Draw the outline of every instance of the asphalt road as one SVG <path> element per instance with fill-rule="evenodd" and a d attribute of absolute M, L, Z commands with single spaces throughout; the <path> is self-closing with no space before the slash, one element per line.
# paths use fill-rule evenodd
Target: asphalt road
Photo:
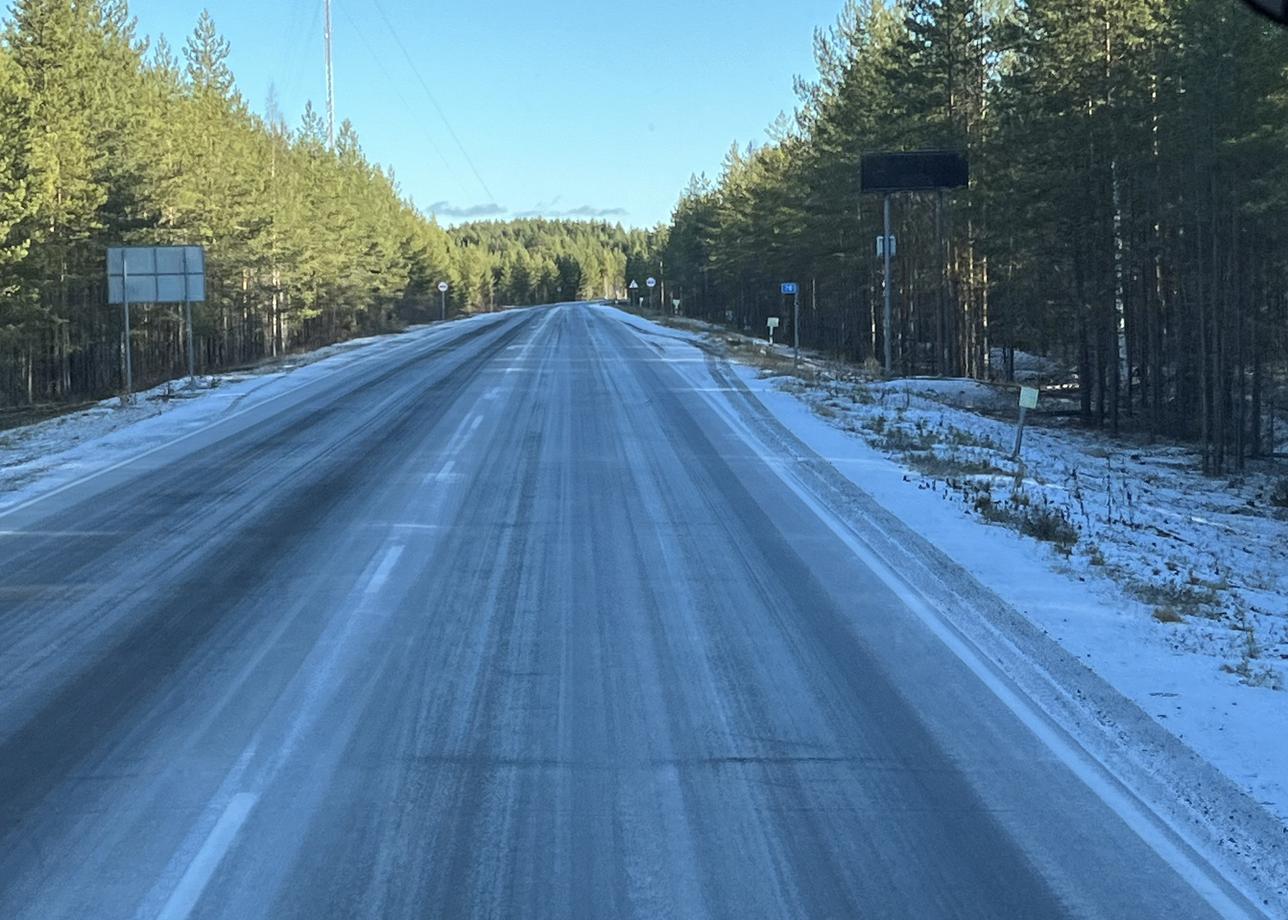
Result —
<path fill-rule="evenodd" d="M 324 384 L 0 519 L 0 917 L 128 918 L 515 917 L 847 918 L 862 917 L 1206 917 L 1210 904 L 1033 734 L 840 539 L 816 508 L 785 486 L 772 457 L 730 421 L 696 351 L 686 367 L 606 310 L 572 305 L 509 313 L 335 375 Z"/>

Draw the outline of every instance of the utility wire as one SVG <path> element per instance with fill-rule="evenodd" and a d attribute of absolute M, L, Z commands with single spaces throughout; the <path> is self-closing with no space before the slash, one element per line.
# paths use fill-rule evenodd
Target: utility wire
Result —
<path fill-rule="evenodd" d="M 347 4 L 335 4 L 342 14 L 354 33 L 368 52 L 387 81 L 389 86 L 406 110 L 410 111 L 413 107 L 402 94 L 398 87 L 398 83 L 385 66 L 383 60 L 361 30 L 355 18 L 348 12 Z M 443 163 L 458 191 L 463 189 L 458 175 L 430 132 L 424 128 L 424 134 L 430 145 Z"/>
<path fill-rule="evenodd" d="M 397 31 L 386 13 L 379 0 L 371 0 L 376 9 L 420 84 L 425 94 L 438 114 L 478 183 L 487 195 L 490 203 L 495 204 L 497 199 L 485 182 L 455 131 L 424 77 L 423 77 Z"/>
<path fill-rule="evenodd" d="M 290 80 L 289 85 L 284 84 L 281 88 L 285 93 L 284 100 L 293 96 L 300 87 L 303 68 L 299 67 L 302 53 L 307 47 L 317 30 L 321 13 L 320 4 L 313 2 L 309 2 L 313 14 L 308 29 L 294 34 L 295 41 L 291 43 L 291 49 L 286 58 Z M 301 19 L 295 18 L 293 23 L 299 23 Z"/>

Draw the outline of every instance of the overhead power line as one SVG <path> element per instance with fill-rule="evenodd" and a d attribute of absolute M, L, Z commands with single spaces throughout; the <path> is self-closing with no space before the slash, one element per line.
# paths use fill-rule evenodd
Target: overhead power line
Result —
<path fill-rule="evenodd" d="M 324 0 L 324 36 L 327 122 L 328 147 L 334 148 L 335 142 L 335 110 L 333 68 L 333 40 L 331 6 L 331 0 Z"/>
<path fill-rule="evenodd" d="M 360 27 L 355 17 L 350 14 L 346 5 L 339 3 L 338 7 L 346 22 L 370 55 L 377 67 L 384 76 L 390 88 L 406 110 L 411 110 L 411 105 L 398 87 L 398 83 L 386 67 L 383 60 Z M 443 164 L 458 192 L 464 189 L 454 168 L 431 133 L 424 127 L 423 122 L 416 122 L 421 125 L 426 139 Z"/>
<path fill-rule="evenodd" d="M 318 24 L 321 16 L 321 6 L 311 0 L 301 0 L 296 8 L 299 12 L 292 20 L 293 25 L 289 34 L 294 38 L 285 57 L 286 65 L 286 81 L 281 88 L 286 99 L 291 99 L 300 88 L 304 75 L 302 60 L 313 37 L 317 35 Z M 299 26 L 303 21 L 302 15 L 305 10 L 311 11 L 308 28 L 300 30 Z M 307 69 L 310 75 L 315 74 L 312 64 Z"/>
<path fill-rule="evenodd" d="M 379 0 L 372 0 L 374 6 L 420 84 L 426 96 L 436 111 L 478 183 L 488 197 L 490 203 L 496 203 L 497 199 L 490 189 L 455 131 L 445 113 L 416 64 Z"/>

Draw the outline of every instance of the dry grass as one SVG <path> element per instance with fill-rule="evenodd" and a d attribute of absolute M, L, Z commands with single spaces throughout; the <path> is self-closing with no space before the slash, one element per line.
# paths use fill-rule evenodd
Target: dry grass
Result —
<path fill-rule="evenodd" d="M 924 475 L 946 480 L 958 477 L 1005 475 L 1005 472 L 985 458 L 964 457 L 956 454 L 941 455 L 934 452 L 911 452 L 904 455 L 904 461 Z"/>
<path fill-rule="evenodd" d="M 983 490 L 976 495 L 974 502 L 975 510 L 986 520 L 1013 528 L 1024 534 L 1040 541 L 1050 543 L 1063 553 L 1070 554 L 1080 538 L 1080 532 L 1070 519 L 1066 510 L 1042 500 L 1034 502 L 1022 491 L 1016 490 L 1006 501 L 996 502 L 989 490 Z"/>
<path fill-rule="evenodd" d="M 1154 582 L 1134 582 L 1128 585 L 1128 590 L 1139 599 L 1148 604 L 1186 616 L 1219 617 L 1224 613 L 1222 597 L 1212 586 L 1205 584 L 1199 585 L 1166 581 Z"/>

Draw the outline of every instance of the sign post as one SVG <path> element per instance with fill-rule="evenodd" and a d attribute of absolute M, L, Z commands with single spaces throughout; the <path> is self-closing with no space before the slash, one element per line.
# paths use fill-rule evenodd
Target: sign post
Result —
<path fill-rule="evenodd" d="M 891 196 L 888 191 L 884 196 L 883 209 L 884 243 L 882 247 L 883 265 L 883 321 L 884 371 L 887 376 L 892 375 L 892 341 L 893 337 L 891 264 L 892 254 L 889 242 L 891 235 Z"/>
<path fill-rule="evenodd" d="M 195 385 L 195 352 L 191 303 L 205 301 L 205 265 L 204 250 L 199 246 L 162 246 L 158 247 L 108 247 L 107 255 L 108 303 L 123 305 L 123 363 L 125 396 L 128 401 L 133 389 L 129 309 L 132 303 L 180 303 L 184 305 L 183 318 L 186 329 L 186 354 L 189 385 Z"/>
<path fill-rule="evenodd" d="M 794 356 L 794 367 L 799 370 L 799 285 L 794 282 L 785 282 L 780 285 L 783 296 L 791 296 L 793 300 L 793 334 Z"/>
<path fill-rule="evenodd" d="M 1018 460 L 1020 456 L 1027 411 L 1038 406 L 1039 392 L 1038 388 L 1022 387 L 1020 391 L 1019 404 L 1019 413 L 1015 443 L 1011 458 L 1013 460 Z"/>
<path fill-rule="evenodd" d="M 445 281 L 440 281 L 436 287 L 440 293 L 440 321 L 445 321 L 446 315 L 446 296 L 449 289 L 449 284 Z"/>
<path fill-rule="evenodd" d="M 779 327 L 780 321 L 779 317 L 770 317 L 767 319 L 768 335 L 768 340 L 771 347 L 774 345 L 774 330 Z"/>
<path fill-rule="evenodd" d="M 654 307 L 653 298 L 653 291 L 657 284 L 657 279 L 651 276 L 646 279 L 646 285 L 649 290 L 649 309 L 651 313 Z"/>
<path fill-rule="evenodd" d="M 184 316 L 186 331 L 186 352 L 189 383 L 190 387 L 195 387 L 195 356 L 191 302 L 188 298 L 187 287 L 187 275 L 185 275 L 185 289 Z"/>
<path fill-rule="evenodd" d="M 629 283 L 628 287 L 629 293 L 628 298 L 634 307 L 640 305 L 637 301 L 639 285 L 636 280 L 632 279 Z"/>
<path fill-rule="evenodd" d="M 132 396 L 132 353 L 129 314 L 129 290 L 128 265 L 125 259 L 122 259 L 121 271 L 122 275 L 123 336 L 122 346 L 125 390 L 124 401 L 129 402 Z"/>

